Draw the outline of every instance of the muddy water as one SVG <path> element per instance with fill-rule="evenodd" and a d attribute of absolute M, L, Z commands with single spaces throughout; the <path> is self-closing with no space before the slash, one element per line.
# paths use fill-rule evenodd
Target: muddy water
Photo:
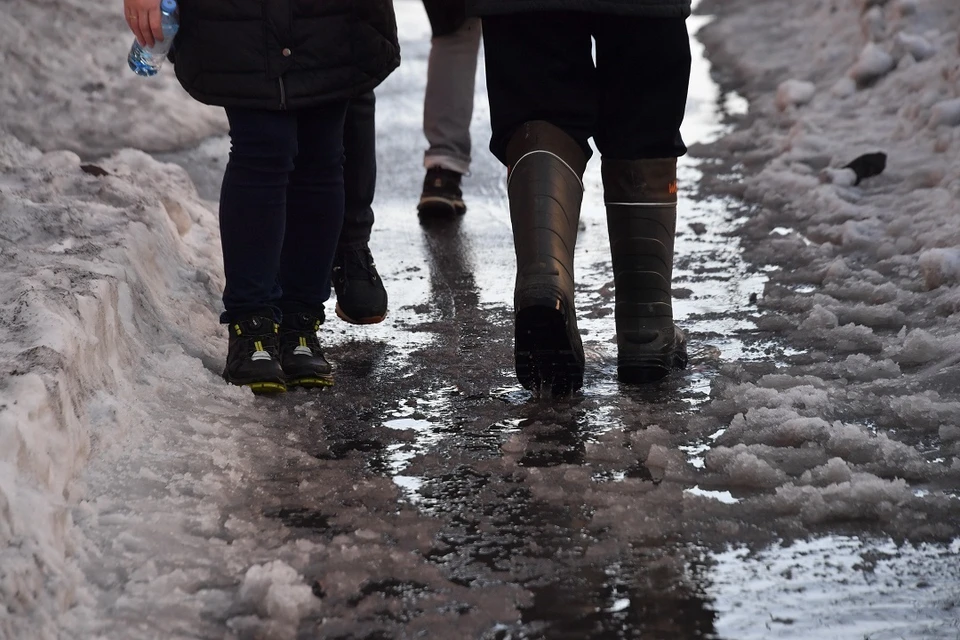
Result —
<path fill-rule="evenodd" d="M 957 570 L 950 561 L 957 548 L 900 549 L 866 531 L 812 536 L 803 542 L 785 543 L 760 523 L 745 521 L 736 530 L 681 506 L 685 496 L 699 496 L 717 509 L 734 509 L 746 495 L 726 487 L 701 487 L 682 478 L 662 477 L 636 453 L 636 436 L 654 425 L 670 436 L 687 463 L 697 470 L 725 425 L 711 415 L 711 390 L 728 362 L 778 363 L 795 353 L 755 329 L 755 301 L 765 282 L 765 266 L 745 263 L 737 231 L 746 213 L 739 203 L 698 190 L 700 175 L 728 170 L 688 156 L 681 163 L 682 192 L 675 273 L 676 311 L 691 340 L 691 365 L 685 373 L 650 388 L 624 388 L 616 382 L 612 279 L 597 161 L 589 167 L 577 254 L 577 304 L 588 361 L 583 393 L 567 399 L 535 398 L 517 384 L 512 371 L 512 318 L 513 254 L 502 168 L 485 150 L 487 113 L 481 73 L 474 122 L 475 162 L 463 189 L 470 211 L 460 220 L 421 226 L 414 211 L 422 180 L 422 105 L 429 29 L 418 3 L 398 3 L 405 64 L 378 92 L 380 177 L 372 248 L 390 295 L 390 317 L 378 327 L 354 327 L 329 319 L 322 336 L 338 366 L 338 387 L 311 405 L 311 420 L 287 426 L 317 459 L 350 462 L 350 478 L 389 478 L 396 488 L 397 513 L 413 513 L 436 528 L 431 544 L 416 553 L 449 581 L 451 595 L 443 609 L 425 613 L 422 583 L 370 579 L 359 598 L 377 597 L 386 605 L 373 611 L 330 603 L 330 618 L 339 618 L 338 637 L 406 637 L 432 614 L 430 637 L 480 637 L 457 624 L 487 607 L 483 638 L 768 638 L 772 633 L 785 637 L 945 637 L 942 624 Z M 728 115 L 747 109 L 741 98 L 719 92 L 696 40 L 694 73 L 684 134 L 687 142 L 707 142 L 724 133 Z M 207 197 L 214 199 L 228 144 L 222 139 L 167 158 L 185 165 Z M 304 638 L 325 626 L 316 619 L 304 627 Z M 336 520 L 336 503 L 315 506 Z M 327 517 L 312 535 L 329 538 Z M 276 482 L 295 485 L 300 479 L 278 473 Z M 299 395 L 284 400 L 296 416 Z M 694 33 L 704 18 L 690 20 Z"/>

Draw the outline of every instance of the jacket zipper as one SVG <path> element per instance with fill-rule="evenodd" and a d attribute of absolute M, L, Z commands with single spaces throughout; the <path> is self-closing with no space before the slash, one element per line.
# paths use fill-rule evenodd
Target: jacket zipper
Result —
<path fill-rule="evenodd" d="M 284 82 L 282 77 L 278 78 L 280 93 L 280 110 L 286 110 L 287 106 L 286 105 L 286 95 Z"/>

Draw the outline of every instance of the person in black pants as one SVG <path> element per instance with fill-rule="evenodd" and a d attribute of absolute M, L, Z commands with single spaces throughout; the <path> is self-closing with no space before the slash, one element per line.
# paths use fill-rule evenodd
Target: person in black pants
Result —
<path fill-rule="evenodd" d="M 461 177 L 469 172 L 471 143 L 469 127 L 473 111 L 476 68 L 480 41 L 479 19 L 467 17 L 464 0 L 424 0 L 423 4 L 431 25 L 432 39 L 425 99 L 423 129 L 430 145 L 423 158 L 426 172 L 418 208 L 421 218 L 454 217 L 466 211 L 461 189 Z M 376 183 L 375 98 L 372 91 L 352 100 L 348 108 L 344 130 L 345 165 L 344 176 L 346 202 L 345 217 L 333 268 L 333 283 L 337 296 L 336 314 L 342 319 L 352 324 L 371 324 L 383 321 L 388 310 L 388 296 L 369 247 L 374 215 L 372 207 Z"/>
<path fill-rule="evenodd" d="M 177 77 L 188 93 L 201 102 L 225 107 L 230 127 L 231 149 L 221 190 L 220 221 L 225 278 L 221 322 L 228 326 L 229 344 L 223 376 L 228 383 L 250 387 L 255 393 L 284 392 L 289 385 L 324 386 L 332 384 L 331 367 L 323 355 L 318 336 L 330 290 L 330 274 L 344 215 L 343 151 L 344 122 L 349 100 L 373 90 L 399 63 L 396 21 L 391 0 L 328 0 L 321 4 L 279 0 L 234 0 L 226 5 L 218 0 L 191 0 L 180 5 L 180 26 L 172 56 Z M 149 43 L 160 34 L 150 32 L 158 6 L 157 0 L 123 0 L 128 23 L 141 43 Z"/>
<path fill-rule="evenodd" d="M 687 151 L 679 133 L 685 107 L 691 59 L 685 19 L 690 13 L 689 0 L 470 0 L 467 7 L 482 20 L 492 130 L 491 151 L 508 167 L 508 194 L 517 260 L 515 299 L 515 361 L 518 378 L 525 388 L 564 394 L 583 386 L 584 356 L 574 306 L 574 255 L 583 189 L 582 176 L 591 153 L 587 140 L 592 137 L 602 156 L 602 173 L 616 294 L 615 316 L 618 350 L 618 378 L 624 382 L 652 382 L 687 364 L 685 336 L 673 323 L 671 287 L 677 196 L 676 159 Z"/>
<path fill-rule="evenodd" d="M 374 199 L 377 176 L 375 111 L 376 99 L 372 90 L 351 100 L 347 110 L 343 134 L 344 166 L 345 216 L 334 260 L 332 279 L 337 298 L 336 313 L 344 321 L 354 324 L 372 324 L 382 322 L 387 314 L 388 296 L 375 264 L 369 245 L 372 227 L 375 219 L 372 204 Z"/>

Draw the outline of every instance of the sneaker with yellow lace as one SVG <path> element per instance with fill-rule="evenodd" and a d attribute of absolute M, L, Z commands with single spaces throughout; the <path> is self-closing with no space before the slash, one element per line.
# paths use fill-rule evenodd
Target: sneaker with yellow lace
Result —
<path fill-rule="evenodd" d="M 279 342 L 279 325 L 271 318 L 260 316 L 250 316 L 228 324 L 229 334 L 228 353 L 223 378 L 229 383 L 250 388 L 257 394 L 281 393 L 286 391 L 284 373 L 280 363 Z"/>
<path fill-rule="evenodd" d="M 332 367 L 323 354 L 317 333 L 324 320 L 323 312 L 319 314 L 302 313 L 285 314 L 280 326 L 280 361 L 287 385 L 307 387 L 324 387 L 333 385 Z"/>

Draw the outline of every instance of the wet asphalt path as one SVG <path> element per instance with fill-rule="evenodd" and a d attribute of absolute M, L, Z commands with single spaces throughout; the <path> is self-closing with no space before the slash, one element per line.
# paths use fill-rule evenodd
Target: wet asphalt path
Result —
<path fill-rule="evenodd" d="M 461 219 L 420 224 L 414 211 L 423 176 L 421 119 L 429 29 L 417 3 L 398 3 L 405 63 L 378 92 L 379 184 L 372 248 L 390 296 L 390 315 L 381 326 L 349 327 L 331 313 L 321 335 L 337 368 L 337 386 L 321 394 L 291 393 L 275 402 L 277 440 L 289 447 L 289 459 L 265 470 L 257 500 L 264 517 L 283 521 L 289 534 L 318 544 L 313 572 L 307 571 L 324 614 L 302 621 L 302 638 L 716 638 L 720 587 L 713 570 L 730 540 L 759 546 L 796 532 L 765 525 L 762 512 L 735 513 L 727 487 L 698 486 L 696 478 L 655 464 L 649 454 L 658 445 L 682 454 L 690 470 L 702 468 L 704 454 L 731 417 L 711 408 L 711 390 L 729 362 L 772 362 L 791 353 L 753 325 L 755 295 L 763 291 L 763 267 L 745 264 L 736 231 L 744 213 L 739 204 L 699 190 L 700 175 L 709 171 L 712 180 L 737 180 L 723 164 L 684 159 L 675 284 L 678 314 L 692 341 L 690 369 L 660 384 L 644 388 L 621 387 L 616 380 L 612 282 L 597 159 L 589 167 L 577 257 L 577 302 L 588 360 L 583 392 L 564 399 L 534 397 L 518 385 L 512 371 L 512 293 L 514 262 L 502 167 L 486 152 L 487 114 L 481 75 L 474 123 L 475 163 L 463 191 L 470 211 Z M 724 106 L 737 103 L 718 92 L 698 59 L 686 130 L 688 140 L 708 140 L 723 129 Z M 167 157 L 186 166 L 207 198 L 214 200 L 226 150 L 225 140 L 210 140 L 196 150 Z M 688 493 L 695 488 L 709 499 L 691 504 Z"/>

